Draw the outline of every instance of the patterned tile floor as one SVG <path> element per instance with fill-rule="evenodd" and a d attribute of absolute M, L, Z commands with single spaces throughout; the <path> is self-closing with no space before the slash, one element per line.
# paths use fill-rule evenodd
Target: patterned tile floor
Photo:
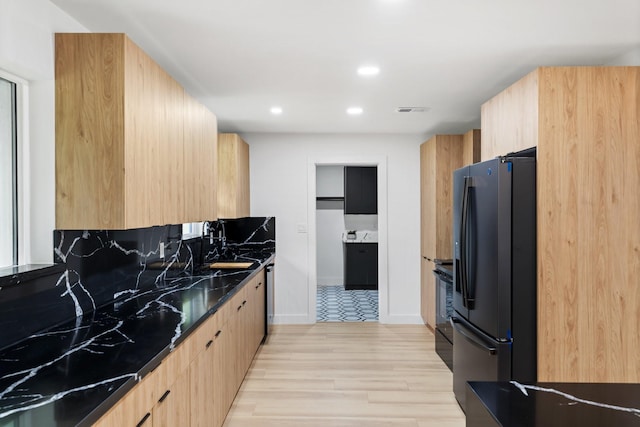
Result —
<path fill-rule="evenodd" d="M 317 322 L 356 322 L 360 321 L 369 322 L 373 322 L 378 321 L 378 290 L 353 290 L 345 291 L 342 285 L 336 286 L 317 286 Z"/>

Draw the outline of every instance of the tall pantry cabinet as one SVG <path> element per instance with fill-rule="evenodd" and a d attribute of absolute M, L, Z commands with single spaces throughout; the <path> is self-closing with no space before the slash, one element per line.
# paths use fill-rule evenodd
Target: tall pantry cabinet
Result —
<path fill-rule="evenodd" d="M 563 382 L 640 382 L 640 289 L 638 282 L 640 269 L 640 67 L 540 67 L 482 105 L 482 158 L 487 159 L 511 151 L 537 146 L 537 187 L 538 381 Z"/>
<path fill-rule="evenodd" d="M 436 320 L 436 285 L 433 271 L 435 267 L 434 259 L 452 259 L 452 228 L 453 182 L 452 177 L 453 171 L 465 165 L 479 161 L 480 147 L 480 130 L 474 129 L 463 135 L 435 135 L 420 146 L 421 198 L 421 316 L 425 324 L 434 329 Z"/>
<path fill-rule="evenodd" d="M 216 218 L 217 124 L 215 116 L 185 92 L 183 88 L 124 34 L 81 33 L 55 35 L 56 175 L 56 229 L 125 229 L 167 224 L 175 224 Z"/>

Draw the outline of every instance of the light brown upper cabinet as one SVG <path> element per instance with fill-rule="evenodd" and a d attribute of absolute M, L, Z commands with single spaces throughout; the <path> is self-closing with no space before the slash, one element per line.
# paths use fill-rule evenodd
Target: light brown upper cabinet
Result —
<path fill-rule="evenodd" d="M 479 162 L 481 158 L 481 131 L 478 129 L 472 129 L 463 135 L 463 145 L 462 162 L 463 166 Z"/>
<path fill-rule="evenodd" d="M 56 229 L 124 229 L 166 224 L 174 224 L 216 218 L 216 208 L 217 126 L 215 116 L 185 93 L 182 87 L 145 53 L 123 34 L 55 34 L 56 150 Z"/>
<path fill-rule="evenodd" d="M 453 186 L 452 175 L 454 170 L 463 166 L 463 135 L 436 135 L 421 145 L 421 231 L 422 255 L 431 260 L 438 258 L 452 259 L 452 220 Z"/>
<path fill-rule="evenodd" d="M 537 145 L 537 199 L 538 381 L 577 382 L 640 382 L 640 336 L 637 331 L 640 320 L 640 161 L 640 67 L 543 67 L 535 70 L 490 100 L 482 106 L 482 158 L 486 159 Z"/>
<path fill-rule="evenodd" d="M 246 217 L 250 215 L 250 189 L 249 166 L 249 146 L 238 134 L 218 134 L 218 216 L 221 218 L 235 218 Z"/>

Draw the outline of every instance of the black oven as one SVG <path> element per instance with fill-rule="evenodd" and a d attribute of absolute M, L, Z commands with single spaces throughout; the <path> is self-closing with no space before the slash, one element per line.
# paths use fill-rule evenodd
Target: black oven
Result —
<path fill-rule="evenodd" d="M 453 366 L 453 330 L 449 320 L 453 314 L 453 280 L 452 261 L 436 259 L 433 273 L 436 279 L 436 325 L 435 340 L 436 352 L 449 368 L 451 371 Z"/>

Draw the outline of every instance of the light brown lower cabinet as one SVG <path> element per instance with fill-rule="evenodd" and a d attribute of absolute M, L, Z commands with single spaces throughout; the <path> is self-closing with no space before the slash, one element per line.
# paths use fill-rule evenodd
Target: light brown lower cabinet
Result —
<path fill-rule="evenodd" d="M 195 427 L 212 425 L 211 420 L 215 419 L 215 395 L 214 391 L 216 382 L 218 379 L 214 368 L 215 362 L 215 352 L 220 343 L 220 334 L 216 335 L 218 328 L 218 313 L 215 313 L 197 330 L 193 339 L 198 341 L 193 346 L 195 357 L 189 366 L 190 386 L 190 412 L 191 414 L 190 425 Z"/>
<path fill-rule="evenodd" d="M 237 390 L 234 381 L 234 370 L 229 368 L 233 365 L 235 358 L 234 338 L 231 333 L 231 329 L 228 322 L 220 330 L 214 351 L 213 370 L 217 374 L 213 392 L 214 400 L 214 423 L 209 425 L 222 426 L 235 397 Z"/>
<path fill-rule="evenodd" d="M 265 326 L 265 284 L 264 273 L 260 272 L 162 361 L 160 365 L 131 390 L 94 425 L 98 427 L 113 427 L 134 426 L 147 427 L 192 426 L 221 427 L 254 356 L 264 336 Z"/>
<path fill-rule="evenodd" d="M 436 307 L 435 306 L 435 277 L 433 273 L 435 266 L 434 262 L 422 257 L 421 260 L 421 315 L 423 322 L 433 330 L 435 330 Z"/>
<path fill-rule="evenodd" d="M 188 369 L 184 369 L 178 376 L 176 380 L 162 393 L 155 404 L 152 411 L 153 421 L 148 425 L 156 427 L 173 427 L 183 425 L 191 425 L 190 397 L 190 377 Z M 145 427 L 144 423 L 141 427 Z"/>
<path fill-rule="evenodd" d="M 159 427 L 166 427 L 180 425 L 190 425 L 189 400 L 190 396 L 189 383 L 189 373 L 187 369 L 177 372 L 167 372 L 179 366 L 174 363 L 162 364 L 150 373 L 137 385 L 115 406 L 94 425 L 101 427 L 112 427 L 133 426 L 146 427 L 150 426 Z M 167 384 L 163 379 L 173 378 L 172 384 Z"/>

